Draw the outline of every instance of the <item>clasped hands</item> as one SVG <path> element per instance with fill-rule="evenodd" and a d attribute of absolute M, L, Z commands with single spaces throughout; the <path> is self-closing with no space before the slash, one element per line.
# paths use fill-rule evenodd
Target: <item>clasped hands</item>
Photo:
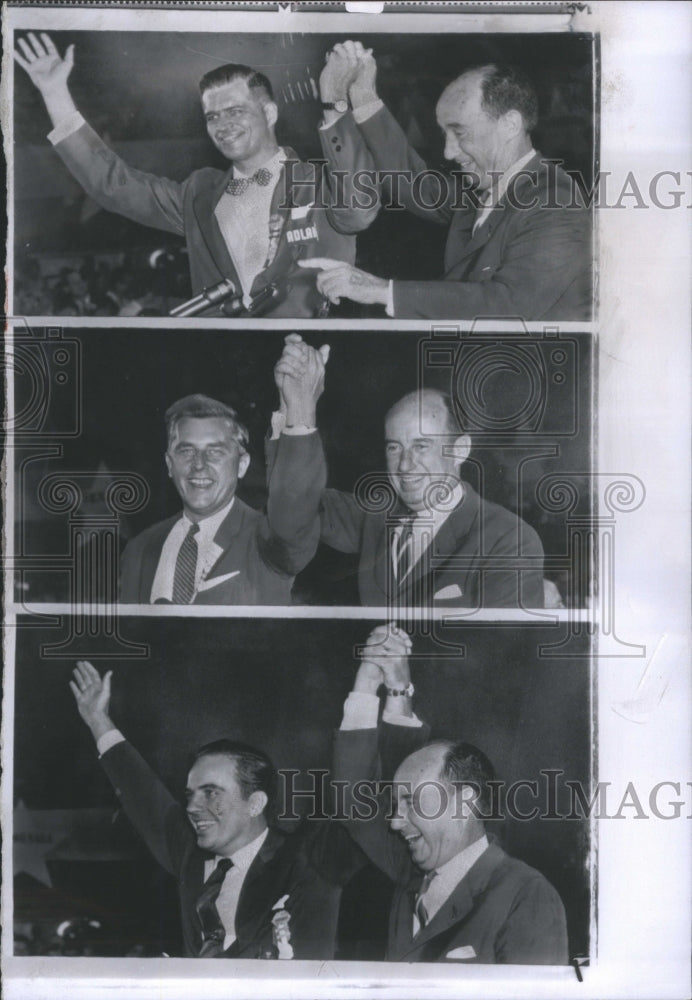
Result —
<path fill-rule="evenodd" d="M 316 427 L 316 405 L 324 389 L 325 370 L 329 355 L 330 347 L 326 343 L 317 349 L 304 342 L 299 334 L 293 333 L 286 336 L 284 350 L 274 369 L 275 382 L 279 391 L 281 413 L 285 416 L 287 426 L 303 425 L 310 427 Z"/>
<path fill-rule="evenodd" d="M 409 658 L 412 646 L 409 636 L 393 622 L 377 626 L 371 633 L 360 655 L 361 661 L 352 690 L 375 695 L 382 684 L 390 689 L 402 691 L 410 684 Z"/>

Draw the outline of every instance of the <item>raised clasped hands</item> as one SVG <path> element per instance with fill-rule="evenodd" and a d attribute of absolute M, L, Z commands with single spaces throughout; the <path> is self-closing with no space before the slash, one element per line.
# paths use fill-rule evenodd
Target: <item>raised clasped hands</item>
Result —
<path fill-rule="evenodd" d="M 360 654 L 361 662 L 358 672 L 354 689 L 375 694 L 382 683 L 391 689 L 404 690 L 410 682 L 409 658 L 411 651 L 411 641 L 408 635 L 394 623 L 387 623 L 375 627 L 369 636 Z"/>
<path fill-rule="evenodd" d="M 304 342 L 300 335 L 293 333 L 286 336 L 284 350 L 274 369 L 275 380 L 280 396 L 280 406 L 288 425 L 301 424 L 314 427 L 316 423 L 316 405 L 324 389 L 325 371 L 330 349 L 328 344 L 315 348 Z"/>

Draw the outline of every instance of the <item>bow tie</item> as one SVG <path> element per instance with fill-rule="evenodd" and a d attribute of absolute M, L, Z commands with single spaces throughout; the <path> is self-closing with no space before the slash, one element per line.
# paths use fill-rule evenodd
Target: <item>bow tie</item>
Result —
<path fill-rule="evenodd" d="M 245 193 L 251 184 L 255 183 L 262 187 L 266 187 L 270 183 L 272 176 L 271 171 L 265 167 L 261 167 L 252 176 L 246 177 L 232 178 L 228 183 L 226 189 L 229 194 L 233 196 L 237 196 Z"/>

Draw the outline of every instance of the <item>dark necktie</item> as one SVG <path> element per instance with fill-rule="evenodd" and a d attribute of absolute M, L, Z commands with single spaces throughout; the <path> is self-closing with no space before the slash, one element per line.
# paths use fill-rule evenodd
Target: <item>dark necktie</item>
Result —
<path fill-rule="evenodd" d="M 411 514 L 401 520 L 401 529 L 398 533 L 394 535 L 395 540 L 395 549 L 394 568 L 397 585 L 401 585 L 411 568 L 412 564 L 413 534 L 413 523 L 415 519 L 415 515 Z"/>
<path fill-rule="evenodd" d="M 230 858 L 221 858 L 212 873 L 204 884 L 202 891 L 195 904 L 197 912 L 202 924 L 203 941 L 199 953 L 199 957 L 215 957 L 223 953 L 223 944 L 226 932 L 215 904 L 228 870 L 234 865 Z"/>
<path fill-rule="evenodd" d="M 195 581 L 198 552 L 198 545 L 195 537 L 199 530 L 199 524 L 193 523 L 187 533 L 178 553 L 175 569 L 172 596 L 172 604 L 189 604 L 195 591 Z"/>
<path fill-rule="evenodd" d="M 271 171 L 265 167 L 260 167 L 254 174 L 249 177 L 244 177 L 232 178 L 227 185 L 226 190 L 230 195 L 235 196 L 243 194 L 251 184 L 255 183 L 261 187 L 265 187 L 270 183 L 272 176 Z"/>
<path fill-rule="evenodd" d="M 423 880 L 417 896 L 415 907 L 415 913 L 419 921 L 420 929 L 423 929 L 427 924 L 429 920 L 428 913 L 425 905 L 424 898 L 432 881 L 438 872 L 434 870 L 427 872 Z"/>

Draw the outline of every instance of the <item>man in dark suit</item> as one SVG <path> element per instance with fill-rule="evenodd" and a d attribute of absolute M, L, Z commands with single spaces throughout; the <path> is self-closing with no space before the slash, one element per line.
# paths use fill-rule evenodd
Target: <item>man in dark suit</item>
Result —
<path fill-rule="evenodd" d="M 436 118 L 445 138 L 445 158 L 457 162 L 461 172 L 450 179 L 429 170 L 377 94 L 375 84 L 376 67 L 372 54 L 358 43 L 346 42 L 339 49 L 345 62 L 359 59 L 359 72 L 350 89 L 352 111 L 333 126 L 336 141 L 327 149 L 333 166 L 352 172 L 360 169 L 354 156 L 353 125 L 354 118 L 387 194 L 382 195 L 382 203 L 402 206 L 422 217 L 448 227 L 443 276 L 438 281 L 389 281 L 353 268 L 350 262 L 328 259 L 303 261 L 301 267 L 322 267 L 317 286 L 333 303 L 344 297 L 363 303 L 383 305 L 392 317 L 468 319 L 484 316 L 528 319 L 583 320 L 591 318 L 591 281 L 592 259 L 590 218 L 575 182 L 554 162 L 544 160 L 533 147 L 530 133 L 537 123 L 538 109 L 534 88 L 521 70 L 510 66 L 490 64 L 466 71 L 446 88 L 437 103 Z M 393 173 L 397 174 L 395 194 L 389 187 Z"/>
<path fill-rule="evenodd" d="M 345 178 L 339 198 L 321 188 L 321 178 L 314 164 L 301 162 L 293 149 L 279 147 L 274 133 L 278 114 L 269 79 L 251 68 L 238 64 L 223 65 L 207 73 L 200 82 L 202 106 L 211 140 L 231 165 L 226 171 L 203 167 L 181 183 L 131 168 L 106 146 L 78 112 L 66 84 L 74 62 L 74 45 L 61 58 L 49 36 L 30 33 L 19 41 L 15 56 L 42 95 L 54 127 L 49 137 L 60 157 L 88 194 L 101 206 L 142 224 L 186 237 L 193 295 L 231 279 L 238 296 L 205 309 L 205 316 L 261 314 L 278 317 L 308 317 L 327 314 L 328 302 L 318 293 L 313 275 L 299 270 L 297 261 L 319 255 L 355 261 L 355 232 L 367 228 L 378 212 L 376 199 L 354 208 L 349 178 Z M 323 72 L 319 85 L 327 114 L 344 97 L 356 66 L 330 61 Z M 362 169 L 372 169 L 371 156 L 361 142 L 351 158 Z M 331 149 L 331 128 L 327 123 L 320 131 L 322 145 Z"/>
<path fill-rule="evenodd" d="M 94 736 L 102 765 L 119 796 L 125 812 L 160 865 L 177 879 L 180 901 L 184 955 L 202 957 L 327 959 L 333 957 L 338 916 L 339 888 L 321 877 L 312 863 L 308 844 L 300 834 L 288 835 L 268 825 L 267 810 L 271 808 L 277 775 L 266 753 L 228 739 L 208 744 L 196 750 L 188 775 L 184 810 L 109 718 L 111 671 L 103 678 L 89 662 L 79 661 L 70 684 L 80 714 Z"/>
<path fill-rule="evenodd" d="M 128 543 L 121 560 L 120 603 L 156 603 L 230 605 L 290 605 L 293 578 L 312 559 L 320 536 L 316 520 L 319 500 L 326 481 L 325 461 L 315 418 L 316 403 L 322 391 L 328 348 L 312 349 L 295 335 L 289 335 L 275 376 L 281 391 L 281 430 L 273 444 L 275 455 L 269 480 L 267 514 L 262 514 L 246 505 L 235 495 L 238 482 L 246 473 L 250 459 L 247 451 L 248 433 L 230 406 L 198 394 L 177 401 L 166 412 L 168 443 L 165 457 L 169 475 L 181 497 L 184 512 L 150 527 Z M 288 375 L 278 369 L 291 352 L 293 369 Z"/>
<path fill-rule="evenodd" d="M 486 836 L 483 817 L 489 815 L 489 782 L 495 780 L 492 766 L 481 750 L 469 744 L 447 740 L 427 742 L 429 732 L 412 711 L 413 688 L 408 667 L 411 640 L 395 626 L 378 626 L 369 637 L 352 691 L 345 704 L 341 728 L 336 734 L 333 780 L 344 783 L 346 826 L 355 841 L 395 885 L 389 924 L 387 958 L 392 961 L 525 964 L 564 964 L 568 961 L 565 911 L 557 892 L 538 871 L 509 856 Z M 386 806 L 380 801 L 377 809 L 363 809 L 362 796 L 354 796 L 354 786 L 381 778 L 378 750 L 379 728 L 397 729 L 399 744 L 407 754 L 394 774 L 393 807 L 387 823 Z M 387 694 L 382 722 L 378 727 L 379 689 L 384 684 Z"/>
<path fill-rule="evenodd" d="M 366 606 L 478 607 L 543 607 L 543 548 L 535 531 L 509 510 L 481 498 L 459 475 L 459 467 L 469 455 L 472 440 L 457 424 L 449 399 L 438 390 L 422 390 L 406 394 L 385 416 L 385 451 L 388 482 L 364 482 L 364 487 L 354 494 L 328 489 L 323 493 L 320 511 L 320 540 L 340 551 L 359 554 L 358 584 L 361 603 Z"/>

